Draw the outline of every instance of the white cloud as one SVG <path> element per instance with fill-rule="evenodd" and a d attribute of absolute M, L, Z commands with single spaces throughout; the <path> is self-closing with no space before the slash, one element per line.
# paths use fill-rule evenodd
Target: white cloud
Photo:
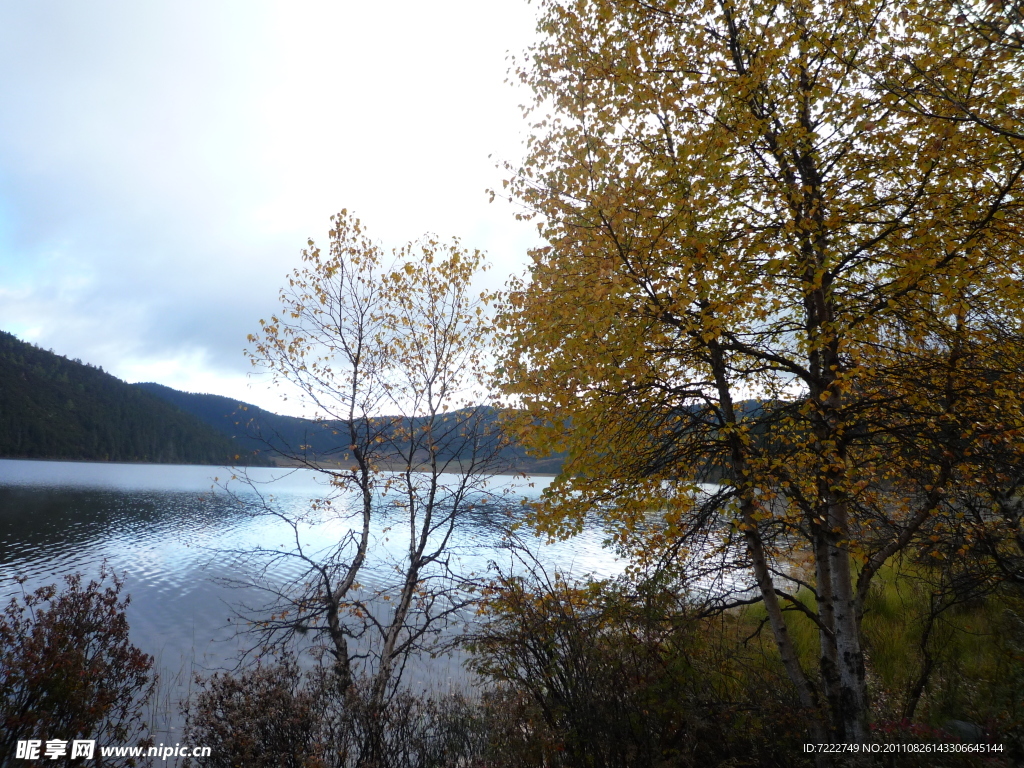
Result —
<path fill-rule="evenodd" d="M 489 154 L 515 160 L 523 127 L 518 105 L 523 96 L 504 84 L 507 49 L 523 49 L 532 38 L 532 9 L 523 2 L 278 2 L 90 0 L 0 1 L 0 325 L 46 347 L 102 366 L 118 375 L 267 402 L 274 397 L 232 390 L 245 380 L 244 338 L 276 305 L 276 292 L 309 236 L 324 238 L 330 214 L 344 206 L 358 213 L 375 236 L 392 246 L 432 231 L 490 251 L 497 275 L 519 269 L 533 236 L 529 226 L 516 223 L 505 205 L 488 205 L 484 190 L 501 183 Z"/>

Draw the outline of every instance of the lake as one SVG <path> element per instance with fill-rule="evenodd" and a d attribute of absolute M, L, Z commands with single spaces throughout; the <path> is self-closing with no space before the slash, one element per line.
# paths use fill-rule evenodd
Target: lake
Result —
<path fill-rule="evenodd" d="M 245 512 L 244 501 L 255 498 L 253 490 L 230 478 L 233 470 L 207 466 L 96 463 L 0 459 L 0 599 L 4 604 L 21 590 L 14 578 L 27 577 L 26 590 L 61 581 L 62 575 L 79 572 L 87 578 L 95 576 L 104 562 L 125 576 L 125 591 L 131 595 L 128 617 L 134 644 L 156 657 L 163 679 L 167 708 L 184 695 L 193 672 L 228 667 L 248 640 L 235 634 L 231 608 L 241 601 L 258 602 L 260 597 L 249 590 L 227 587 L 225 580 L 244 580 L 257 564 L 248 552 L 257 547 L 290 547 L 291 530 L 278 520 Z M 611 575 L 621 570 L 621 563 L 602 547 L 603 534 L 594 526 L 569 541 L 536 545 L 541 559 L 575 575 Z M 460 528 L 452 547 L 461 570 L 484 572 L 490 560 L 509 563 L 509 554 L 500 548 L 504 515 L 488 516 L 486 505 Z M 262 495 L 271 494 L 275 508 L 296 513 L 308 508 L 309 500 L 325 495 L 326 489 L 314 471 L 257 468 L 246 471 Z M 372 558 L 362 583 L 371 587 L 386 574 L 401 545 L 382 518 L 374 523 Z M 412 671 L 415 684 L 441 684 L 462 676 L 458 660 L 437 659 Z M 536 498 L 549 479 L 539 477 L 532 482 L 501 477 L 487 490 L 504 493 L 506 499 Z M 345 519 L 327 519 L 304 529 L 304 541 L 325 547 L 349 530 Z M 177 716 L 168 712 L 162 728 L 177 729 Z M 284 579 L 297 574 L 284 569 L 274 577 Z"/>

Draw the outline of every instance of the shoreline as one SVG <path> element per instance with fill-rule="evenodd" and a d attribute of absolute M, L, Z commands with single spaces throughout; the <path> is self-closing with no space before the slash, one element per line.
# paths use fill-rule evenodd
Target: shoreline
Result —
<path fill-rule="evenodd" d="M 558 472 L 533 472 L 526 469 L 514 467 L 491 473 L 495 476 L 505 476 L 556 477 Z M 410 470 L 414 472 L 429 472 L 427 465 L 423 464 L 411 468 L 401 464 L 389 463 L 381 463 L 380 471 L 398 473 Z M 325 470 L 351 470 L 356 468 L 350 465 L 346 466 L 343 462 L 331 461 L 325 461 L 320 463 Z M 300 461 L 292 460 L 287 462 L 278 460 L 275 465 L 279 468 L 295 469 L 299 468 L 310 469 Z M 443 474 L 463 474 L 454 468 L 459 462 L 452 462 L 452 468 L 448 470 Z"/>
<path fill-rule="evenodd" d="M 139 460 L 123 460 L 115 461 L 96 459 L 70 458 L 44 458 L 17 456 L 0 456 L 0 461 L 44 462 L 86 464 L 136 466 L 222 467 L 234 470 L 271 469 L 313 469 L 299 462 L 286 463 L 278 460 L 273 465 L 233 465 L 221 463 L 158 462 Z M 496 476 L 556 477 L 558 473 L 552 472 L 532 472 L 525 469 L 511 468 L 492 473 Z M 328 470 L 349 469 L 338 462 L 324 462 L 323 467 Z M 403 472 L 406 468 L 392 464 L 380 468 L 385 472 Z M 456 471 L 451 471 L 444 474 L 461 474 Z M 413 469 L 413 471 L 425 471 L 423 470 Z"/>

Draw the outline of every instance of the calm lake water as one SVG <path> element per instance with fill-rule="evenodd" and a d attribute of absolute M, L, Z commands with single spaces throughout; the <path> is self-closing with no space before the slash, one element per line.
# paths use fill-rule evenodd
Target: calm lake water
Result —
<path fill-rule="evenodd" d="M 27 577 L 26 590 L 58 582 L 63 575 L 78 572 L 87 578 L 95 576 L 104 562 L 126 578 L 125 591 L 132 596 L 128 614 L 134 644 L 156 657 L 166 683 L 187 687 L 192 672 L 230 666 L 247 639 L 238 637 L 229 619 L 239 601 L 259 602 L 259 594 L 225 586 L 224 579 L 244 579 L 259 562 L 246 552 L 256 547 L 290 547 L 291 530 L 277 519 L 249 515 L 237 502 L 255 499 L 255 493 L 237 481 L 227 483 L 234 496 L 217 487 L 231 476 L 231 470 L 216 467 L 15 460 L 0 460 L 0 599 L 4 604 L 21 590 L 15 578 Z M 589 528 L 571 541 L 535 545 L 542 560 L 578 575 L 611 575 L 622 567 L 601 545 L 602 533 Z M 489 516 L 486 508 L 460 528 L 454 544 L 457 564 L 465 573 L 485 571 L 490 560 L 508 563 L 510 555 L 500 548 L 502 515 Z M 273 507 L 294 513 L 307 509 L 311 499 L 323 497 L 327 491 L 314 471 L 259 468 L 247 471 L 261 494 L 273 496 Z M 372 557 L 364 583 L 371 586 L 384 577 L 403 544 L 379 519 L 373 533 Z M 304 529 L 304 540 L 313 546 L 327 546 L 349 530 L 346 520 L 335 517 Z M 535 498 L 548 480 L 538 477 L 531 488 L 525 481 L 499 477 L 488 490 L 506 493 L 505 499 Z M 457 662 L 439 660 L 419 670 L 417 682 L 436 684 L 461 675 Z M 274 577 L 284 579 L 297 574 L 284 569 Z"/>

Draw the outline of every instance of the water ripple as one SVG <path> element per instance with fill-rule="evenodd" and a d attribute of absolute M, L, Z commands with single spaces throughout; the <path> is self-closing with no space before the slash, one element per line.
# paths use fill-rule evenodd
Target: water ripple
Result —
<path fill-rule="evenodd" d="M 104 562 L 126 576 L 126 591 L 132 595 L 129 618 L 134 642 L 145 650 L 169 659 L 200 659 L 213 666 L 229 660 L 239 648 L 230 619 L 235 603 L 261 604 L 262 596 L 254 591 L 228 587 L 226 580 L 252 580 L 260 563 L 251 553 L 256 547 L 281 550 L 292 547 L 292 530 L 276 518 L 252 515 L 245 507 L 260 495 L 273 498 L 273 507 L 297 515 L 308 510 L 310 501 L 328 491 L 314 472 L 265 469 L 250 470 L 248 486 L 235 480 L 222 487 L 233 471 L 209 467 L 0 460 L 0 600 L 5 601 L 22 590 L 14 578 L 25 577 L 27 590 L 59 581 L 64 575 L 79 572 L 88 578 L 95 576 Z M 483 504 L 452 541 L 452 551 L 465 571 L 485 571 L 488 561 L 499 557 L 500 528 L 492 520 L 506 518 Z M 616 572 L 620 566 L 601 546 L 600 532 L 588 530 L 572 541 L 549 546 L 546 559 L 563 567 L 572 562 L 578 571 Z M 372 558 L 362 582 L 367 590 L 383 588 L 391 577 L 391 567 L 402 558 L 403 546 L 383 516 L 374 522 Z M 338 513 L 302 527 L 303 544 L 325 552 L 350 530 L 343 498 L 336 505 Z M 272 574 L 276 583 L 285 583 L 303 575 L 298 563 L 281 563 Z M 535 495 L 540 491 L 523 487 L 524 492 Z"/>

